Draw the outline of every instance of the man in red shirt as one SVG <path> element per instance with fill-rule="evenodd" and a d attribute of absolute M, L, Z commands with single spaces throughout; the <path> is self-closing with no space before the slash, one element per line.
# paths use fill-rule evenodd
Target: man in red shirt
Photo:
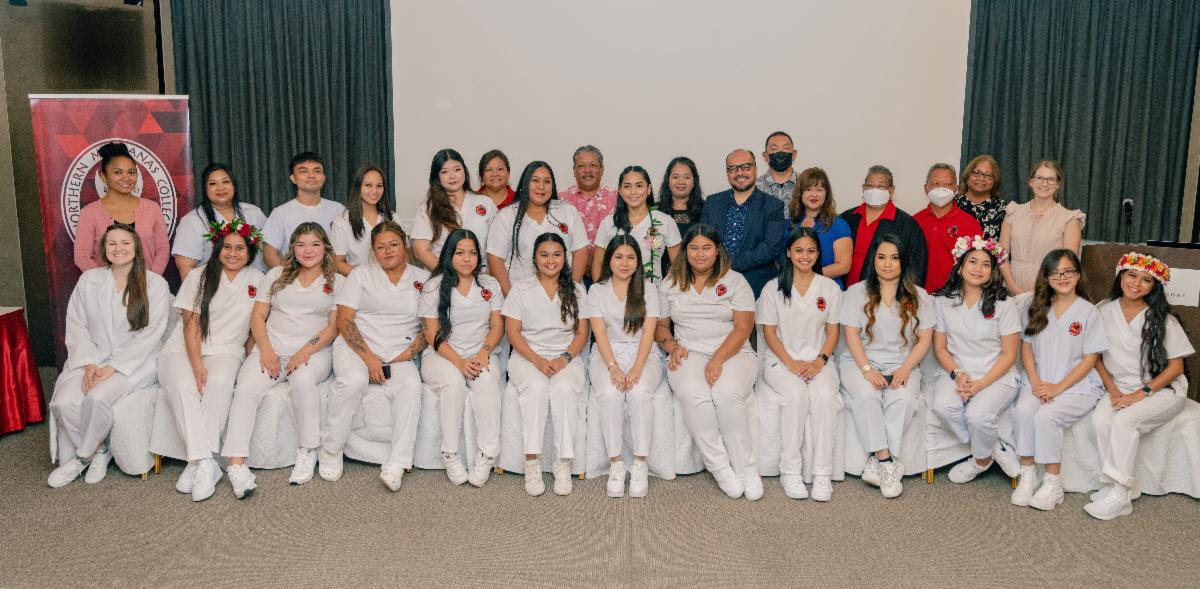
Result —
<path fill-rule="evenodd" d="M 954 202 L 957 186 L 956 171 L 950 164 L 936 162 L 928 171 L 924 189 L 931 204 L 913 216 L 924 234 L 928 253 L 927 271 L 923 286 L 932 295 L 946 283 L 954 264 L 952 252 L 955 242 L 959 236 L 970 236 L 982 234 L 982 227 L 973 216 L 959 208 Z"/>

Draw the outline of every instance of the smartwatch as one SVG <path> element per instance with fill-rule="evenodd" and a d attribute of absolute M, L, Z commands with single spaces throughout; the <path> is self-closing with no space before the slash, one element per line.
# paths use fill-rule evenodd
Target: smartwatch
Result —
<path fill-rule="evenodd" d="M 1145 385 L 1139 390 L 1142 392 L 1148 397 L 1153 395 L 1153 393 L 1149 385 Z"/>
<path fill-rule="evenodd" d="M 561 355 L 568 363 L 572 361 L 573 359 L 573 355 L 568 352 L 564 351 Z"/>
<path fill-rule="evenodd" d="M 949 376 L 950 376 L 952 380 L 956 381 L 957 377 L 960 373 L 959 369 L 955 369 L 950 371 Z"/>
<path fill-rule="evenodd" d="M 828 364 L 829 358 L 830 357 L 826 354 L 822 353 L 817 355 L 822 360 L 824 364 Z"/>

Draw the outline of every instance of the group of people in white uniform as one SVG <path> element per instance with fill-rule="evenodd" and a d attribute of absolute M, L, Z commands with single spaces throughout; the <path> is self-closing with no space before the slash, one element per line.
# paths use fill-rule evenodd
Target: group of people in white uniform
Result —
<path fill-rule="evenodd" d="M 751 398 L 759 374 L 781 397 L 780 487 L 792 499 L 831 500 L 836 421 L 844 406 L 869 457 L 861 478 L 890 499 L 901 494 L 903 432 L 917 411 L 924 378 L 933 379 L 931 409 L 972 452 L 948 474 L 955 483 L 967 483 L 996 464 L 1019 481 L 1011 503 L 1049 510 L 1064 498 L 1059 476 L 1064 429 L 1092 412 L 1106 485 L 1085 509 L 1100 520 L 1130 514 L 1139 437 L 1177 415 L 1187 398 L 1182 359 L 1194 351 L 1163 294 L 1171 270 L 1156 258 L 1134 253 L 1121 257 L 1109 299 L 1095 307 L 1082 296 L 1080 259 L 1071 250 L 1055 250 L 1045 257 L 1032 297 L 1009 299 L 1000 270 L 1009 255 L 993 238 L 960 236 L 949 281 L 937 293 L 925 293 L 906 264 L 905 242 L 890 233 L 874 237 L 861 280 L 845 291 L 820 273 L 821 244 L 814 229 L 797 226 L 788 236 L 780 271 L 758 297 L 732 264 L 716 229 L 700 222 L 681 235 L 672 218 L 653 210 L 649 174 L 634 165 L 620 173 L 618 208 L 589 245 L 579 212 L 558 198 L 552 169 L 543 161 L 524 168 L 513 205 L 498 213 L 491 199 L 471 192 L 465 164 L 454 150 L 442 150 L 432 160 L 428 197 L 409 236 L 394 219 L 382 169 L 366 167 L 357 174 L 349 211 L 300 199 L 322 170 L 292 166 L 298 197 L 260 226 L 229 200 L 194 214 L 211 218 L 200 244 L 182 228 L 175 250 L 199 256 L 173 301 L 181 317 L 167 339 L 171 299 L 165 280 L 146 269 L 138 234 L 125 224 L 109 225 L 98 246 L 105 266 L 84 272 L 71 297 L 67 317 L 68 358 L 51 401 L 58 466 L 49 476 L 50 487 L 103 480 L 111 457 L 106 443 L 117 399 L 158 379 L 187 450 L 187 465 L 176 488 L 198 502 L 212 496 L 224 473 L 238 499 L 256 489 L 255 476 L 246 465 L 258 404 L 279 382 L 289 383 L 298 447 L 290 483 L 339 479 L 352 422 L 369 385 L 380 386 L 392 403 L 391 451 L 378 476 L 389 489 L 397 491 L 413 457 L 423 384 L 438 397 L 442 460 L 452 484 L 486 485 L 500 448 L 501 383 L 506 377 L 518 395 L 527 493 L 545 493 L 541 459 L 547 426 L 553 428 L 553 492 L 570 494 L 579 401 L 593 394 L 610 463 L 607 494 L 646 496 L 655 393 L 666 378 L 708 471 L 728 497 L 758 500 L 764 492 L 751 435 Z M 1015 417 L 1015 449 L 998 439 L 998 415 L 1011 408 Z M 474 449 L 459 445 L 467 402 L 478 431 Z M 812 440 L 811 490 L 801 476 L 805 435 Z M 322 421 L 318 385 L 333 376 L 332 391 Z M 633 460 L 627 471 L 622 448 L 625 423 L 630 424 Z"/>

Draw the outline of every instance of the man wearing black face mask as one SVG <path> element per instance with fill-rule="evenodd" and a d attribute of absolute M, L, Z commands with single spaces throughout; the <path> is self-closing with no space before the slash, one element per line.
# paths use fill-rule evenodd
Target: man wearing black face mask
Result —
<path fill-rule="evenodd" d="M 772 132 L 767 138 L 762 156 L 768 170 L 756 179 L 756 188 L 781 201 L 786 209 L 790 203 L 798 174 L 794 169 L 794 161 L 797 153 L 794 147 L 790 135 L 783 131 Z"/>

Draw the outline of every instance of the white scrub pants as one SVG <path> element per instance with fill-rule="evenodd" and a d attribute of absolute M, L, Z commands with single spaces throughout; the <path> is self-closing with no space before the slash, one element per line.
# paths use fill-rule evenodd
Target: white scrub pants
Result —
<path fill-rule="evenodd" d="M 998 383 L 994 383 L 974 395 L 969 401 L 965 402 L 956 394 L 956 382 L 943 372 L 936 378 L 933 389 L 933 412 L 942 420 L 961 443 L 970 443 L 972 456 L 977 459 L 984 459 L 990 457 L 999 438 L 998 427 L 998 415 L 1013 403 L 1017 395 L 1016 387 Z"/>
<path fill-rule="evenodd" d="M 889 386 L 879 390 L 868 382 L 859 367 L 852 362 L 840 362 L 839 369 L 842 390 L 845 396 L 845 405 L 849 410 L 863 449 L 872 454 L 886 448 L 891 455 L 899 459 L 904 431 L 916 413 L 921 387 L 921 370 L 917 367 L 910 372 L 907 383 L 899 389 L 893 389 Z"/>
<path fill-rule="evenodd" d="M 332 352 L 333 369 L 335 374 L 323 429 L 324 437 L 322 447 L 327 454 L 336 455 L 342 453 L 350 433 L 353 417 L 362 404 L 362 399 L 370 383 L 366 365 L 358 355 L 347 346 L 337 345 Z M 387 463 L 406 468 L 412 468 L 414 449 L 420 412 L 421 380 L 417 369 L 412 361 L 390 363 L 391 377 L 380 386 L 391 403 L 392 417 L 391 449 Z"/>
<path fill-rule="evenodd" d="M 167 404 L 171 409 L 178 432 L 186 447 L 186 460 L 190 462 L 213 457 L 220 449 L 220 436 L 228 416 L 236 379 L 243 360 L 239 355 L 227 354 L 215 354 L 201 357 L 202 363 L 207 372 L 204 391 L 198 391 L 194 374 L 186 353 L 170 353 L 162 357 L 158 364 L 158 378 Z"/>
<path fill-rule="evenodd" d="M 717 473 L 731 466 L 739 477 L 758 473 L 750 427 L 749 404 L 757 374 L 757 361 L 754 353 L 742 350 L 724 363 L 721 375 L 713 386 L 709 386 L 705 377 L 705 367 L 712 356 L 691 350 L 675 371 L 668 370 L 667 377 L 673 392 L 680 402 L 684 419 L 709 471 Z"/>
<path fill-rule="evenodd" d="M 630 421 L 634 456 L 648 456 L 651 442 L 654 412 L 653 397 L 662 381 L 662 365 L 658 351 L 651 348 L 637 384 L 626 392 L 619 391 L 612 383 L 609 369 L 598 349 L 593 347 L 589 364 L 589 373 L 593 391 L 597 395 L 600 414 L 599 418 L 608 456 L 614 458 L 622 456 L 624 424 L 627 415 Z M 628 371 L 636 360 L 639 344 L 635 342 L 610 343 L 617 365 L 623 371 Z"/>
<path fill-rule="evenodd" d="M 1038 464 L 1061 464 L 1062 443 L 1065 430 L 1092 411 L 1098 402 L 1094 395 L 1060 394 L 1048 403 L 1044 403 L 1033 394 L 1031 389 L 1022 386 L 1015 408 L 1016 450 L 1018 455 L 1024 457 L 1032 456 Z"/>
<path fill-rule="evenodd" d="M 1106 393 L 1099 401 L 1093 413 L 1093 427 L 1100 456 L 1102 474 L 1125 487 L 1135 487 L 1135 469 L 1141 435 L 1152 431 L 1174 418 L 1185 406 L 1186 397 L 1183 392 L 1177 393 L 1165 387 L 1153 395 L 1123 409 L 1114 411 Z"/>
<path fill-rule="evenodd" d="M 492 353 L 488 361 L 488 368 L 474 380 L 467 380 L 451 362 L 434 351 L 422 357 L 421 373 L 425 382 L 439 398 L 439 419 L 441 434 L 441 453 L 458 453 L 466 403 L 469 399 L 476 423 L 479 452 L 490 458 L 498 457 L 499 447 L 501 404 L 500 378 L 503 371 L 499 353 Z"/>
<path fill-rule="evenodd" d="M 113 424 L 113 407 L 116 402 L 131 392 L 128 378 L 117 371 L 94 387 L 85 395 L 82 390 L 84 368 L 80 367 L 63 372 L 56 381 L 50 407 L 55 414 L 59 430 L 58 443 L 59 463 L 76 457 L 83 459 L 92 457 L 110 432 Z"/>
<path fill-rule="evenodd" d="M 331 374 L 332 356 L 329 346 L 311 355 L 307 365 L 302 365 L 290 374 L 286 374 L 286 368 L 289 357 L 279 357 L 280 374 L 278 379 L 273 379 L 262 371 L 257 348 L 248 355 L 240 370 L 228 422 L 227 432 L 222 454 L 227 457 L 248 457 L 250 440 L 255 426 L 257 410 L 262 400 L 275 385 L 284 382 L 290 383 L 293 421 L 298 435 L 297 447 L 315 449 L 320 445 L 320 401 L 317 386 Z"/>
<path fill-rule="evenodd" d="M 508 366 L 510 381 L 518 391 L 524 442 L 524 453 L 528 455 L 542 455 L 547 413 L 553 420 L 555 446 L 558 459 L 574 459 L 574 440 L 578 418 L 578 398 L 583 394 L 586 376 L 582 360 L 576 357 L 552 377 L 547 377 L 520 354 L 512 354 Z"/>
<path fill-rule="evenodd" d="M 780 397 L 781 402 L 780 417 L 781 441 L 780 474 L 785 475 L 800 475 L 803 461 L 801 450 L 806 425 L 810 425 L 813 442 L 813 476 L 831 476 L 833 469 L 834 437 L 844 404 L 838 390 L 839 384 L 837 370 L 832 364 L 826 364 L 816 377 L 809 381 L 795 375 L 781 362 L 769 360 L 764 368 L 764 379 Z"/>

